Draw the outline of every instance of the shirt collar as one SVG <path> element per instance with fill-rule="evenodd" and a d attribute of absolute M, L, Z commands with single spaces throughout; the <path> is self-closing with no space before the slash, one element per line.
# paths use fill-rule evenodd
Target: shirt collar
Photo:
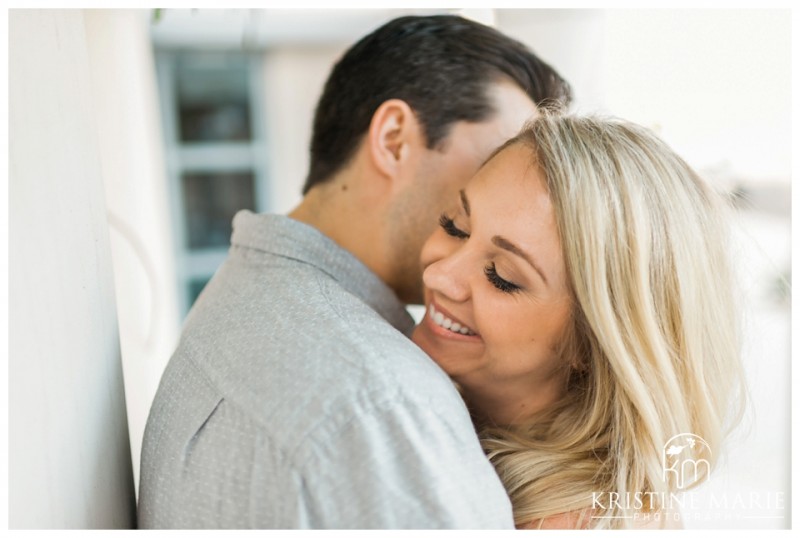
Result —
<path fill-rule="evenodd" d="M 311 265 L 327 274 L 338 282 L 347 290 L 361 299 L 398 330 L 409 337 L 414 326 L 413 320 L 392 289 L 358 259 L 314 227 L 283 215 L 269 214 L 256 214 L 248 210 L 241 210 L 234 216 L 231 244 L 263 251 Z"/>

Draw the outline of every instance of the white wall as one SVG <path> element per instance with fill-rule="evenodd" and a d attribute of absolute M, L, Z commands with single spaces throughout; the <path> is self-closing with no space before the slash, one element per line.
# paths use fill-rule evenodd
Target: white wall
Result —
<path fill-rule="evenodd" d="M 120 341 L 124 373 L 134 475 L 137 493 L 141 446 L 147 416 L 163 370 L 177 343 L 180 319 L 176 286 L 175 250 L 169 213 L 168 194 L 152 48 L 149 42 L 149 12 L 145 10 L 86 10 L 84 16 L 91 77 L 90 94 L 93 115 L 97 128 L 101 168 L 104 182 L 120 329 Z"/>
<path fill-rule="evenodd" d="M 265 96 L 265 118 L 267 144 L 269 148 L 268 171 L 271 198 L 270 211 L 278 213 L 287 213 L 301 200 L 301 191 L 308 171 L 309 147 L 314 111 L 330 69 L 346 46 L 287 46 L 270 48 L 265 52 L 263 65 Z"/>
<path fill-rule="evenodd" d="M 496 9 L 496 28 L 527 45 L 538 56 L 555 68 L 571 84 L 574 95 L 574 108 L 578 111 L 591 111 L 603 107 L 606 101 L 604 81 L 606 74 L 604 41 L 606 33 L 606 19 L 608 10 L 594 9 Z"/>
<path fill-rule="evenodd" d="M 728 173 L 743 175 L 754 181 L 777 180 L 788 182 L 791 174 L 791 10 L 725 9 L 629 10 L 616 9 L 607 11 L 605 48 L 606 64 L 605 89 L 607 109 L 614 113 L 660 130 L 663 137 L 688 161 L 698 168 L 720 167 Z"/>
<path fill-rule="evenodd" d="M 9 526 L 15 528 L 126 528 L 134 523 L 134 495 L 109 244 L 98 144 L 93 120 L 83 16 L 80 11 L 34 11 L 12 10 L 9 14 L 9 82 L 10 258 L 9 427 Z"/>

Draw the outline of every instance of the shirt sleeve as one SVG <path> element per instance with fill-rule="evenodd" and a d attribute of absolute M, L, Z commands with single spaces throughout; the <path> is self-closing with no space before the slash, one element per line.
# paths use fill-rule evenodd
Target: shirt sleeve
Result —
<path fill-rule="evenodd" d="M 370 411 L 358 414 L 331 435 L 316 439 L 313 454 L 303 465 L 296 478 L 299 491 L 297 512 L 305 521 L 297 523 L 302 527 L 319 528 L 387 528 L 514 529 L 510 502 L 493 468 L 481 450 L 477 437 L 471 427 L 454 421 L 466 417 L 467 413 L 448 413 L 432 401 L 427 405 L 394 402 L 380 404 Z"/>

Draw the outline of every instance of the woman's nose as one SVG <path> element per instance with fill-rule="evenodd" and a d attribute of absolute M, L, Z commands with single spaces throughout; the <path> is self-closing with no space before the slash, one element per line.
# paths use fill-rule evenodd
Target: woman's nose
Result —
<path fill-rule="evenodd" d="M 444 257 L 427 266 L 423 273 L 423 280 L 424 284 L 427 288 L 456 302 L 461 302 L 466 301 L 469 297 L 469 290 L 468 281 L 465 277 L 464 258 L 457 253 Z"/>

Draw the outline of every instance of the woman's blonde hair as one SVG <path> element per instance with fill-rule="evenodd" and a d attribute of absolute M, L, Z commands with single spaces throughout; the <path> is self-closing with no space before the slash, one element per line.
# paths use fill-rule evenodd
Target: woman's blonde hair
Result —
<path fill-rule="evenodd" d="M 745 394 L 740 358 L 740 338 L 734 282 L 728 256 L 728 228 L 724 201 L 679 157 L 646 128 L 616 119 L 546 114 L 530 122 L 520 134 L 505 145 L 526 144 L 532 151 L 532 164 L 543 172 L 555 213 L 574 303 L 572 324 L 562 354 L 571 372 L 564 398 L 523 426 L 481 428 L 482 443 L 511 497 L 517 526 L 567 512 L 580 514 L 579 526 L 625 528 L 633 511 L 664 510 L 663 503 L 679 486 L 664 473 L 662 457 L 667 443 L 674 435 L 687 433 L 702 437 L 716 457 L 726 432 L 741 418 Z M 649 492 L 641 508 L 628 501 Z M 609 503 L 610 493 L 619 494 L 620 503 Z"/>

